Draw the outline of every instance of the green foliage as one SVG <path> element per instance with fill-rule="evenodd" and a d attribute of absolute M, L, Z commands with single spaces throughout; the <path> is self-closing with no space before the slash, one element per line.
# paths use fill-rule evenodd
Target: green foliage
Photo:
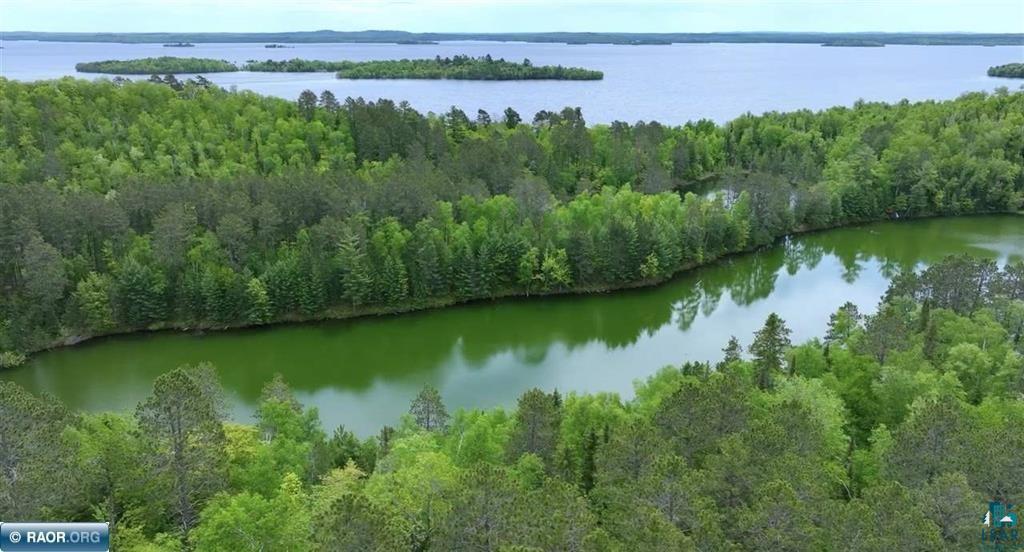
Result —
<path fill-rule="evenodd" d="M 0 352 L 0 369 L 13 368 L 17 367 L 25 363 L 27 359 L 27 356 L 21 353 L 10 351 Z"/>
<path fill-rule="evenodd" d="M 532 389 L 520 397 L 515 418 L 515 424 L 508 443 L 508 456 L 512 461 L 517 460 L 524 454 L 536 455 L 550 467 L 557 445 L 561 419 L 561 406 L 556 396 L 545 393 L 538 389 Z"/>
<path fill-rule="evenodd" d="M 76 63 L 75 67 L 76 71 L 86 73 L 129 74 L 151 74 L 196 73 L 230 72 L 238 71 L 238 67 L 228 61 L 202 58 L 185 58 L 166 56 L 129 60 L 112 60 Z"/>
<path fill-rule="evenodd" d="M 1010 63 L 991 67 L 987 71 L 988 76 L 996 77 L 1017 78 L 1024 78 L 1024 63 Z"/>
<path fill-rule="evenodd" d="M 846 304 L 832 318 L 827 341 L 813 340 L 794 347 L 777 340 L 753 361 L 742 360 L 737 339 L 725 351 L 735 357 L 715 369 L 701 362 L 666 368 L 637 386 L 635 399 L 624 401 L 614 394 L 566 395 L 534 389 L 523 394 L 514 412 L 457 410 L 449 416 L 435 388 L 422 391 L 398 429 L 385 428 L 378 437 L 362 440 L 340 427 L 326 440 L 315 409 L 304 409 L 280 376 L 263 387 L 254 425 L 224 424 L 215 377 L 210 368 L 181 368 L 160 377 L 134 417 L 116 414 L 70 416 L 50 397 L 35 398 L 12 384 L 0 384 L 0 441 L 3 445 L 0 514 L 27 518 L 96 519 L 111 522 L 117 547 L 144 550 L 304 549 L 323 550 L 960 550 L 976 543 L 979 514 L 990 500 L 1011 500 L 1024 494 L 1024 470 L 1017 454 L 1024 446 L 1024 404 L 1008 382 L 1024 379 L 1024 365 L 1018 359 L 1020 344 L 1003 325 L 1017 322 L 992 314 L 1018 302 L 1015 265 L 991 272 L 992 282 L 960 312 L 940 307 L 926 309 L 907 294 L 906 277 L 896 281 L 878 313 L 861 318 Z M 908 318 L 901 343 L 880 360 L 873 350 L 858 352 L 874 320 L 889 317 L 889 308 Z M 927 269 L 941 274 L 964 266 L 964 259 L 948 259 Z M 768 387 L 755 363 L 776 361 Z M 932 300 L 951 292 L 944 283 L 930 288 Z M 923 354 L 926 339 L 935 340 L 930 357 Z"/>
<path fill-rule="evenodd" d="M 179 368 L 160 377 L 155 381 L 153 395 L 137 407 L 136 412 L 137 423 L 144 439 L 143 458 L 153 482 L 149 487 L 151 505 L 160 509 L 162 519 L 173 522 L 173 527 L 186 534 L 197 522 L 201 508 L 209 498 L 224 488 L 226 481 L 226 462 L 219 390 L 212 367 L 202 366 L 195 368 Z"/>
<path fill-rule="evenodd" d="M 257 552 L 264 550 L 293 550 L 308 549 L 310 520 L 304 491 L 299 480 L 294 474 L 287 473 L 276 496 L 269 499 L 247 492 L 231 495 L 217 495 L 203 510 L 199 525 L 189 538 L 197 551 L 241 550 Z"/>
<path fill-rule="evenodd" d="M 428 431 L 444 431 L 448 426 L 449 416 L 437 389 L 429 385 L 424 387 L 413 401 L 410 408 L 410 412 L 418 426 Z"/>
<path fill-rule="evenodd" d="M 293 59 L 283 60 L 249 61 L 241 68 L 246 71 L 269 72 L 336 72 L 338 77 L 344 79 L 449 79 L 472 80 L 599 80 L 604 77 L 602 72 L 571 67 L 553 66 L 534 66 L 527 60 L 521 63 L 509 62 L 502 59 L 492 59 L 489 55 L 477 58 L 460 55 L 450 58 L 386 60 L 360 61 L 332 61 Z"/>
<path fill-rule="evenodd" d="M 751 345 L 750 350 L 756 370 L 758 387 L 763 390 L 772 388 L 775 375 L 781 371 L 786 350 L 791 344 L 789 337 L 791 331 L 786 326 L 783 320 L 776 313 L 771 313 L 767 319 L 762 329 L 757 332 Z"/>
<path fill-rule="evenodd" d="M 1023 123 L 1022 94 L 971 94 L 950 102 L 894 105 L 866 104 L 820 112 L 745 116 L 720 127 L 705 121 L 670 128 L 654 123 L 587 127 L 578 109 L 539 113 L 530 127 L 506 112 L 506 125 L 495 124 L 487 113 L 473 120 L 459 110 L 424 116 L 403 105 L 304 92 L 296 102 L 179 83 L 84 82 L 68 79 L 46 83 L 0 82 L 0 106 L 13 116 L 0 139 L 0 212 L 17 214 L 0 218 L 0 315 L 4 350 L 27 353 L 66 339 L 154 327 L 213 328 L 414 309 L 465 300 L 520 294 L 601 290 L 662 280 L 681 270 L 769 243 L 789 233 L 884 218 L 1014 210 L 1022 205 L 1021 148 L 1012 131 Z M 980 262 L 926 275 L 911 295 L 931 308 L 974 309 L 975 293 L 991 279 L 992 267 Z M 837 320 L 827 342 L 884 357 L 900 347 L 913 314 L 894 310 L 890 319 L 877 319 L 860 338 L 849 333 L 850 322 Z M 1013 334 L 1024 334 L 1024 313 L 1006 302 L 989 305 Z M 941 297 L 927 290 L 959 278 L 972 282 Z M 993 370 L 1007 353 L 991 356 Z"/>
<path fill-rule="evenodd" d="M 666 278 L 679 270 L 764 245 L 790 233 L 876 219 L 1015 210 L 1022 206 L 1024 93 L 969 94 L 951 102 L 868 104 L 822 111 L 744 116 L 722 126 L 703 121 L 672 128 L 652 123 L 587 127 L 578 109 L 539 113 L 528 127 L 513 111 L 498 125 L 484 112 L 472 120 L 460 110 L 424 117 L 407 106 L 303 93 L 297 103 L 181 83 L 88 82 L 69 80 L 29 84 L 0 80 L 0 179 L 0 336 L 6 360 L 69 337 L 157 327 L 216 327 L 408 309 L 521 293 L 602 290 Z M 279 378 L 263 389 L 255 426 L 227 424 L 211 370 L 179 369 L 162 376 L 134 415 L 69 415 L 49 397 L 34 398 L 12 384 L 0 384 L 0 518 L 100 519 L 112 522 L 119 547 L 158 550 L 256 548 L 347 550 L 545 549 L 958 549 L 967 541 L 961 510 L 982 511 L 980 500 L 1022 497 L 1023 408 L 1024 267 L 959 257 L 897 276 L 876 313 L 866 317 L 844 304 L 818 339 L 792 347 L 784 321 L 773 315 L 753 338 L 748 362 L 737 339 L 729 341 L 722 364 L 686 363 L 638 383 L 634 399 L 528 390 L 513 411 L 447 411 L 435 389 L 420 394 L 404 422 L 363 441 L 340 427 L 328 440 L 313 409 L 303 408 Z M 702 183 L 715 185 L 706 193 L 684 193 Z"/>
<path fill-rule="evenodd" d="M 74 472 L 62 432 L 70 414 L 51 398 L 36 398 L 12 382 L 0 382 L 0 438 L 3 450 L 0 473 L 0 515 L 7 519 L 51 519 L 59 516 L 61 510 L 71 503 L 75 492 Z"/>

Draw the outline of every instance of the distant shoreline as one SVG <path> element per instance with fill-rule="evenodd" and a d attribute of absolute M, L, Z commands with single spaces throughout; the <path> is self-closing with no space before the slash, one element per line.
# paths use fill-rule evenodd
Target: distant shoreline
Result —
<path fill-rule="evenodd" d="M 259 72 L 334 72 L 339 79 L 513 80 L 603 80 L 603 72 L 584 68 L 545 65 L 535 66 L 526 58 L 521 63 L 488 56 L 481 57 L 458 56 L 441 58 L 359 61 L 342 60 L 338 61 L 293 59 L 289 60 L 250 60 L 240 65 L 224 60 L 167 56 L 125 60 L 108 60 L 76 63 L 75 68 L 77 72 L 122 75 L 196 74 L 244 71 Z"/>
<path fill-rule="evenodd" d="M 878 43 L 885 45 L 969 45 L 984 46 L 1007 45 L 1024 45 L 1024 33 L 877 33 L 751 32 L 689 33 L 607 33 L 575 32 L 501 33 L 412 33 L 401 31 L 360 31 L 352 32 L 321 30 L 315 31 L 268 33 L 85 33 L 20 31 L 6 32 L 0 31 L 0 38 L 7 41 L 27 40 L 53 42 L 166 43 L 360 43 L 429 44 L 445 41 L 479 41 L 584 44 L 619 44 L 624 45 L 690 43 L 760 43 L 819 44 L 851 41 Z"/>

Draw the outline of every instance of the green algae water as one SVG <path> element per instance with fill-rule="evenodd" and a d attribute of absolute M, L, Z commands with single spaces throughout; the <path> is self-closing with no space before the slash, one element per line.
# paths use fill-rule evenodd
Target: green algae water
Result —
<path fill-rule="evenodd" d="M 822 334 L 830 314 L 846 301 L 853 301 L 864 312 L 872 312 L 893 274 L 963 252 L 1004 262 L 1024 260 L 1024 217 L 1008 215 L 881 223 L 801 236 L 756 253 L 731 258 L 687 273 L 657 287 L 594 295 L 549 297 L 483 302 L 418 313 L 193 335 L 165 332 L 107 338 L 35 355 L 24 367 L 0 373 L 0 378 L 12 380 L 34 392 L 49 392 L 72 408 L 94 411 L 131 409 L 150 392 L 155 377 L 179 365 L 208 361 L 217 366 L 234 419 L 249 420 L 263 384 L 280 372 L 304 404 L 317 407 L 328 433 L 340 423 L 364 436 L 396 422 L 423 384 L 437 386 L 450 409 L 514 405 L 518 395 L 533 387 L 564 392 L 615 392 L 631 398 L 634 381 L 649 376 L 663 366 L 689 360 L 716 361 L 731 334 L 746 345 L 771 311 L 785 318 L 796 343 Z"/>

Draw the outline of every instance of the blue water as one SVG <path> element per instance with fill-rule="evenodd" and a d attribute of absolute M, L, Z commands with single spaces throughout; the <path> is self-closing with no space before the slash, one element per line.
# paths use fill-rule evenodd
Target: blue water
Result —
<path fill-rule="evenodd" d="M 774 44 L 681 44 L 665 46 L 580 45 L 477 42 L 447 42 L 435 45 L 353 44 L 297 44 L 285 49 L 266 49 L 263 44 L 198 44 L 192 48 L 166 48 L 159 44 L 4 42 L 0 55 L 0 75 L 10 79 L 33 80 L 73 75 L 85 78 L 104 78 L 75 73 L 75 62 L 160 56 L 205 57 L 241 62 L 251 59 L 291 59 L 359 60 L 488 54 L 518 61 L 528 57 L 533 63 L 579 66 L 605 71 L 604 81 L 520 81 L 512 82 L 375 80 L 337 80 L 332 73 L 227 73 L 206 75 L 217 84 L 293 99 L 304 89 L 333 91 L 339 98 L 352 97 L 404 99 L 421 111 L 444 112 L 454 104 L 473 116 L 481 108 L 497 116 L 510 105 L 528 120 L 537 111 L 580 105 L 588 122 L 655 120 L 672 125 L 703 118 L 723 122 L 746 112 L 783 111 L 853 104 L 856 100 L 883 101 L 949 99 L 968 91 L 992 90 L 1000 86 L 1018 88 L 1022 81 L 988 77 L 985 72 L 990 65 L 1024 61 L 1024 48 L 1017 46 L 887 46 L 883 48 L 827 48 L 816 45 Z"/>

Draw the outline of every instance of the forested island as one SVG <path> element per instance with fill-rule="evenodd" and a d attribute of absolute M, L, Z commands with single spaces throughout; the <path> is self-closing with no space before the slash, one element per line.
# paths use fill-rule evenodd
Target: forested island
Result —
<path fill-rule="evenodd" d="M 223 60 L 203 58 L 188 58 L 164 56 L 160 57 L 129 60 L 112 60 L 76 63 L 75 70 L 84 73 L 129 74 L 151 74 L 231 72 L 239 70 L 233 63 Z"/>
<path fill-rule="evenodd" d="M 185 42 L 177 42 L 175 43 L 167 43 L 162 45 L 165 47 L 193 47 L 196 45 L 191 43 Z"/>
<path fill-rule="evenodd" d="M 303 407 L 281 376 L 265 384 L 252 425 L 227 421 L 215 366 L 184 366 L 163 375 L 133 412 L 71 413 L 51 396 L 33 396 L 11 382 L 0 382 L 0 427 L 8 469 L 0 470 L 0 515 L 5 519 L 108 521 L 114 549 L 158 551 L 289 550 L 357 551 L 592 550 L 882 550 L 967 551 L 982 541 L 1013 548 L 1013 532 L 978 528 L 990 502 L 1024 495 L 1019 453 L 1024 447 L 1024 361 L 1021 336 L 1024 325 L 1024 263 L 1001 268 L 993 262 L 958 256 L 919 272 L 897 273 L 876 314 L 864 317 L 851 302 L 834 312 L 820 339 L 792 344 L 786 321 L 771 313 L 755 335 L 724 339 L 722 358 L 667 367 L 636 385 L 635 398 L 532 389 L 522 394 L 514 409 L 449 410 L 437 389 L 424 387 L 400 422 L 364 439 L 340 427 L 322 428 L 316 409 Z"/>
<path fill-rule="evenodd" d="M 538 113 L 528 122 L 510 108 L 498 117 L 482 111 L 471 116 L 458 109 L 430 117 L 388 100 L 373 102 L 305 91 L 296 102 L 188 83 L 86 81 L 71 79 L 31 83 L 0 80 L 3 111 L 11 114 L 0 142 L 0 349 L 9 365 L 35 350 L 99 335 L 159 328 L 219 328 L 402 311 L 505 296 L 597 291 L 657 283 L 686 268 L 767 245 L 788 234 L 882 219 L 1020 210 L 1024 145 L 1016 138 L 1024 122 L 1024 93 L 968 94 L 954 101 L 893 104 L 859 103 L 851 108 L 744 116 L 722 126 L 704 120 L 677 127 L 648 123 L 587 126 L 579 109 Z M 719 193 L 705 194 L 709 181 Z"/>
<path fill-rule="evenodd" d="M 343 79 L 446 79 L 469 80 L 603 80 L 603 72 L 574 67 L 552 66 L 534 66 L 528 58 L 519 63 L 493 58 L 489 55 L 477 58 L 459 55 L 450 58 L 386 60 L 357 62 L 343 61 L 337 64 L 337 77 Z"/>
<path fill-rule="evenodd" d="M 332 61 L 295 59 L 283 60 L 248 61 L 241 69 L 249 71 L 266 72 L 337 72 L 338 78 L 347 79 L 449 79 L 472 80 L 598 80 L 603 78 L 603 72 L 572 67 L 552 66 L 534 66 L 527 58 L 520 63 L 510 62 L 487 55 L 479 58 L 458 55 L 450 58 L 414 59 L 367 61 Z"/>
<path fill-rule="evenodd" d="M 864 40 L 892 44 L 917 45 L 1024 45 L 1024 33 L 895 33 L 873 32 L 833 33 L 811 32 L 722 32 L 700 33 L 530 32 L 522 33 L 415 33 L 390 30 L 349 31 L 318 30 L 305 32 L 254 33 L 93 33 L 71 32 L 4 32 L 4 40 L 31 40 L 61 42 L 163 43 L 180 41 L 198 43 L 383 43 L 461 41 L 479 41 L 584 44 L 689 43 L 775 43 L 818 44 L 840 40 Z"/>
<path fill-rule="evenodd" d="M 77 63 L 75 68 L 78 72 L 117 74 L 161 74 L 231 72 L 240 70 L 258 72 L 336 72 L 339 79 L 447 79 L 470 80 L 599 80 L 603 78 L 603 72 L 574 67 L 552 66 L 534 66 L 528 58 L 519 63 L 496 59 L 488 55 L 477 58 L 458 55 L 448 58 L 387 60 L 375 61 L 335 61 L 294 59 L 286 60 L 249 60 L 240 67 L 228 61 L 211 59 L 166 57 Z"/>
<path fill-rule="evenodd" d="M 990 67 L 987 72 L 988 76 L 1011 78 L 1024 78 L 1024 63 L 1010 63 L 1002 65 Z"/>

